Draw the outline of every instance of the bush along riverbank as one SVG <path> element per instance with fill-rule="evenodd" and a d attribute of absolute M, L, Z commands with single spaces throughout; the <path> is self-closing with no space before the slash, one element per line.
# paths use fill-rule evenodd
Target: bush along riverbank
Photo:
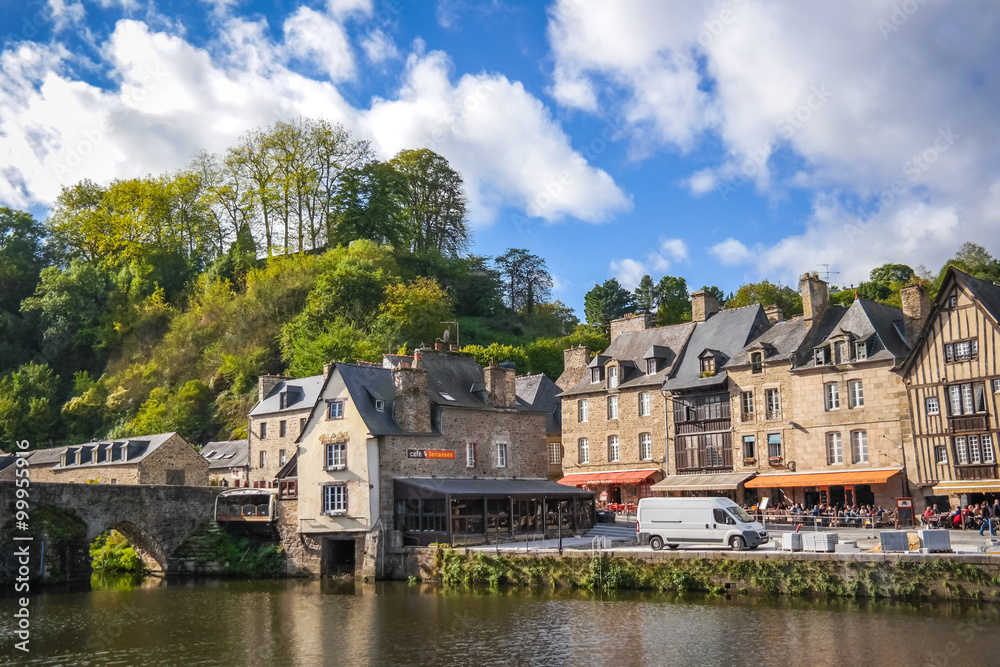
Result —
<path fill-rule="evenodd" d="M 89 550 L 92 562 L 92 567 L 95 573 L 108 574 L 143 574 L 147 569 L 141 558 L 123 535 L 117 531 L 111 530 L 100 534 L 91 544 Z"/>
<path fill-rule="evenodd" d="M 213 524 L 206 524 L 187 538 L 172 558 L 171 574 L 208 575 L 218 575 L 258 579 L 284 577 L 286 573 L 285 552 L 280 542 L 264 537 L 249 535 L 236 535 L 220 529 Z"/>
<path fill-rule="evenodd" d="M 486 554 L 482 552 L 468 553 L 442 548 L 435 553 L 434 572 L 443 585 L 451 587 L 538 587 L 584 589 L 593 591 L 642 590 L 673 593 L 693 592 L 892 599 L 897 600 L 945 599 L 1000 601 L 1000 566 L 968 563 L 945 557 L 917 561 L 902 559 L 875 561 L 825 559 L 803 560 L 784 559 L 676 558 L 650 560 L 602 555 L 595 557 L 580 556 L 554 557 Z"/>

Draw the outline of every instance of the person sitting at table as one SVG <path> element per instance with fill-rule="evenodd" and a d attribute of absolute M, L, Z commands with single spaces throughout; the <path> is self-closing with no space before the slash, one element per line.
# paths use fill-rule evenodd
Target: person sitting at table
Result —
<path fill-rule="evenodd" d="M 957 529 L 962 527 L 962 514 L 960 508 L 956 508 L 951 518 L 951 523 L 953 527 Z"/>
<path fill-rule="evenodd" d="M 932 519 L 937 515 L 937 504 L 932 505 L 934 506 L 928 505 L 923 515 L 923 523 L 930 528 Z"/>

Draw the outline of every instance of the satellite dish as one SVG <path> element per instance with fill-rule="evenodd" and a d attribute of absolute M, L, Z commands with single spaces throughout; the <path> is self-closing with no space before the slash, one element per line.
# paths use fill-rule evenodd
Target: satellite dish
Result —
<path fill-rule="evenodd" d="M 442 336 L 442 340 L 447 343 L 450 339 L 450 330 L 446 329 L 443 334 Z"/>

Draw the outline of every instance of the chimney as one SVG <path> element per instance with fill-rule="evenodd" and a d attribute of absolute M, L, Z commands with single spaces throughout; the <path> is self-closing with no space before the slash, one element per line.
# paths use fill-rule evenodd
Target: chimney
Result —
<path fill-rule="evenodd" d="M 516 397 L 515 380 L 516 370 L 512 362 L 505 362 L 503 366 L 497 364 L 495 357 L 488 367 L 484 369 L 484 375 L 486 398 L 486 404 L 499 408 L 512 408 L 516 406 Z"/>
<path fill-rule="evenodd" d="M 721 310 L 718 300 L 714 294 L 705 290 L 699 290 L 691 294 L 692 306 L 692 322 L 705 322 L 714 314 Z"/>
<path fill-rule="evenodd" d="M 431 409 L 427 381 L 427 370 L 416 366 L 419 359 L 419 351 L 415 355 L 414 367 L 410 368 L 401 366 L 392 371 L 395 393 L 393 408 L 395 422 L 404 432 L 429 432 L 431 428 Z"/>
<path fill-rule="evenodd" d="M 784 319 L 782 311 L 780 307 L 776 305 L 772 305 L 764 307 L 764 312 L 769 322 L 773 324 L 784 321 Z"/>
<path fill-rule="evenodd" d="M 624 317 L 610 321 L 610 340 L 614 341 L 620 334 L 628 332 L 640 332 L 651 328 L 652 320 L 652 315 L 646 312 L 641 314 L 626 314 Z"/>
<path fill-rule="evenodd" d="M 564 392 L 573 386 L 582 379 L 587 372 L 591 357 L 589 348 L 585 346 L 577 346 L 564 350 L 564 369 L 555 384 Z"/>
<path fill-rule="evenodd" d="M 284 377 L 279 375 L 264 375 L 259 377 L 258 395 L 258 400 L 263 401 L 277 385 L 284 381 Z"/>
<path fill-rule="evenodd" d="M 801 277 L 799 287 L 803 302 L 803 317 L 806 324 L 821 320 L 829 305 L 829 296 L 826 282 L 820 279 L 817 275 L 806 273 Z"/>
<path fill-rule="evenodd" d="M 454 352 L 458 352 L 460 347 L 456 344 L 451 344 L 449 348 L 449 351 Z"/>
<path fill-rule="evenodd" d="M 334 363 L 330 363 L 324 364 L 323 369 L 323 376 L 324 380 L 328 379 Z"/>
<path fill-rule="evenodd" d="M 905 341 L 912 347 L 915 343 L 929 315 L 931 306 L 926 290 L 922 284 L 912 284 L 903 287 L 900 292 L 904 322 Z"/>

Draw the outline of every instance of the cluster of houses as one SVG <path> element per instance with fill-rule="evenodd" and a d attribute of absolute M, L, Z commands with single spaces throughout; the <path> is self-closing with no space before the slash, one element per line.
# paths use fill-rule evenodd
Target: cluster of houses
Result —
<path fill-rule="evenodd" d="M 786 319 L 776 307 L 721 308 L 710 292 L 692 294 L 692 322 L 653 328 L 648 316 L 636 315 L 612 321 L 610 347 L 594 355 L 585 346 L 565 350 L 565 372 L 554 382 L 542 375 L 518 376 L 512 364 L 492 362 L 486 369 L 454 348 L 418 349 L 413 356 L 387 355 L 381 365 L 332 363 L 314 378 L 260 377 L 258 402 L 250 412 L 247 440 L 206 443 L 199 457 L 177 434 L 35 451 L 30 460 L 33 480 L 74 482 L 216 484 L 273 496 L 274 518 L 294 572 L 381 574 L 408 545 L 516 540 L 529 536 L 579 533 L 592 527 L 597 503 L 628 506 L 649 495 L 724 495 L 751 505 L 766 497 L 771 504 L 893 506 L 899 497 L 949 508 L 1000 495 L 996 448 L 1000 370 L 1000 287 L 950 268 L 933 304 L 919 284 L 903 288 L 901 309 L 857 298 L 850 307 L 831 306 L 826 282 L 808 273 L 799 281 L 804 314 Z"/>

